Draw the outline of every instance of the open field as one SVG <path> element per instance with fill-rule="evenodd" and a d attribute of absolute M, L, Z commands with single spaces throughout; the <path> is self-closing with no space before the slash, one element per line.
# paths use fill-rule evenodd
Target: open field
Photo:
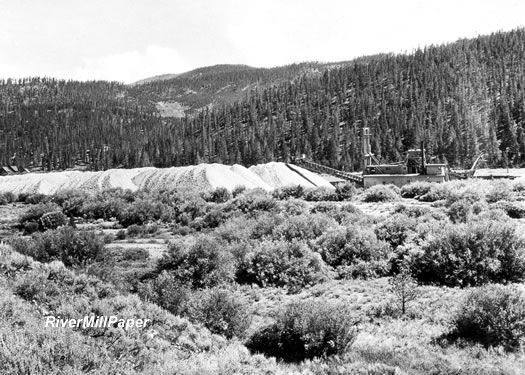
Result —
<path fill-rule="evenodd" d="M 0 373 L 144 374 L 521 374 L 524 367 L 525 309 L 525 185 L 520 181 L 468 181 L 440 184 L 418 183 L 401 188 L 382 186 L 361 190 L 349 185 L 334 190 L 289 186 L 269 191 L 213 189 L 199 193 L 185 190 L 136 192 L 114 189 L 99 191 L 67 191 L 52 195 L 31 194 L 1 195 L 0 296 Z M 46 315 L 79 318 L 90 314 L 150 318 L 153 324 L 141 329 L 103 328 L 49 328 L 44 325 Z M 495 321 L 490 337 L 472 332 L 484 332 L 472 315 L 478 300 L 495 308 L 482 310 L 493 315 L 482 322 Z M 403 306 L 399 290 L 412 292 L 407 298 Z M 465 330 L 462 321 L 475 328 Z"/>

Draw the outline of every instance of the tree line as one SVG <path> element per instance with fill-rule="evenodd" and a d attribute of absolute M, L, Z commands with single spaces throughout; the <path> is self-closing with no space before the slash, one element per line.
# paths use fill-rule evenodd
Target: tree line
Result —
<path fill-rule="evenodd" d="M 94 169 L 149 166 L 165 167 L 211 162 L 249 165 L 276 160 L 285 161 L 303 154 L 316 161 L 338 168 L 359 170 L 362 159 L 362 127 L 370 127 L 372 136 L 372 150 L 379 159 L 386 162 L 400 160 L 406 150 L 425 142 L 428 154 L 453 166 L 468 166 L 481 151 L 489 166 L 525 166 L 525 30 L 520 29 L 509 32 L 501 32 L 440 46 L 431 46 L 401 55 L 386 54 L 361 58 L 341 64 L 309 64 L 284 67 L 271 72 L 259 69 L 225 71 L 222 65 L 215 76 L 207 69 L 207 81 L 214 89 L 227 83 L 265 82 L 260 85 L 252 85 L 236 101 L 214 106 L 206 106 L 183 119 L 161 118 L 154 105 L 156 99 L 170 100 L 169 92 L 178 93 L 194 79 L 195 95 L 199 95 L 198 86 L 205 85 L 201 74 L 174 80 L 158 81 L 143 85 L 128 86 L 115 82 L 81 82 L 39 78 L 0 81 L 0 163 L 42 167 L 47 170 L 64 169 L 83 163 Z"/>

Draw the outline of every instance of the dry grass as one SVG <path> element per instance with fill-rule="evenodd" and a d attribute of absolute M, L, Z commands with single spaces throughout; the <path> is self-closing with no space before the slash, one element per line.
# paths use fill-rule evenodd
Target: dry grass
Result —
<path fill-rule="evenodd" d="M 133 249 L 140 248 L 148 251 L 151 260 L 155 260 L 161 258 L 165 253 L 167 249 L 167 244 L 163 243 L 146 243 L 138 241 L 138 242 L 134 241 L 130 242 L 124 241 L 116 241 L 109 244 L 105 247 L 109 249 L 114 248 Z"/>

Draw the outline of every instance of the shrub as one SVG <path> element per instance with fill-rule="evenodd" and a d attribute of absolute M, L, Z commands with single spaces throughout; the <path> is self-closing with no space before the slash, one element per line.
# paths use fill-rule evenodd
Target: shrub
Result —
<path fill-rule="evenodd" d="M 340 205 L 341 211 L 358 215 L 364 215 L 364 213 L 357 207 L 353 204 L 349 203 L 345 204 Z"/>
<path fill-rule="evenodd" d="M 333 215 L 339 212 L 340 210 L 339 204 L 331 202 L 319 202 L 312 206 L 309 212 L 313 214 L 318 213 L 322 213 L 329 214 Z"/>
<path fill-rule="evenodd" d="M 305 190 L 303 186 L 299 185 L 291 185 L 275 189 L 272 194 L 274 198 L 281 200 L 291 198 L 301 198 L 304 196 Z"/>
<path fill-rule="evenodd" d="M 126 203 L 130 203 L 134 202 L 137 198 L 142 197 L 146 195 L 151 195 L 151 193 L 146 191 L 142 190 L 135 192 L 127 189 L 117 188 L 109 188 L 111 189 L 106 189 L 96 193 L 93 199 L 100 201 L 106 201 L 117 200 L 122 201 Z"/>
<path fill-rule="evenodd" d="M 24 224 L 23 227 L 24 234 L 31 234 L 36 232 L 39 231 L 40 227 L 38 223 L 34 221 L 29 221 Z"/>
<path fill-rule="evenodd" d="M 441 209 L 431 209 L 428 213 L 423 215 L 418 218 L 418 223 L 432 222 L 436 225 L 443 225 L 443 223 L 436 223 L 440 221 L 447 222 L 448 222 L 449 218 L 445 211 Z"/>
<path fill-rule="evenodd" d="M 67 224 L 67 219 L 66 217 L 55 204 L 49 203 L 45 204 L 40 204 L 32 207 L 25 211 L 19 220 L 20 225 L 26 233 L 30 234 L 39 230 L 46 231 L 44 230 L 54 229 Z"/>
<path fill-rule="evenodd" d="M 420 197 L 430 192 L 431 188 L 434 187 L 432 183 L 424 181 L 416 181 L 405 185 L 401 187 L 401 193 L 400 193 L 403 198 L 413 198 Z"/>
<path fill-rule="evenodd" d="M 56 229 L 62 226 L 67 225 L 67 217 L 60 211 L 55 211 L 51 212 L 47 212 L 40 217 L 39 222 L 40 226 L 43 230 Z"/>
<path fill-rule="evenodd" d="M 380 301 L 382 302 L 373 303 L 367 306 L 364 311 L 365 315 L 373 319 L 377 319 L 392 318 L 397 319 L 401 317 L 401 311 L 396 304 L 394 299 L 388 299 L 386 298 Z"/>
<path fill-rule="evenodd" d="M 229 190 L 223 187 L 219 187 L 213 190 L 202 194 L 203 199 L 208 202 L 223 203 L 224 203 L 232 199 L 232 195 Z"/>
<path fill-rule="evenodd" d="M 444 183 L 440 183 L 442 184 L 433 184 L 429 191 L 421 196 L 420 196 L 419 200 L 425 202 L 434 202 L 442 200 L 447 199 L 450 194 L 448 187 L 448 185 Z"/>
<path fill-rule="evenodd" d="M 260 239 L 265 237 L 271 235 L 276 228 L 277 227 L 284 222 L 283 216 L 275 213 L 267 213 L 265 212 L 257 217 L 253 226 L 250 234 L 250 238 L 255 239 Z"/>
<path fill-rule="evenodd" d="M 39 229 L 43 229 L 40 224 L 40 220 L 43 215 L 52 212 L 56 212 L 61 210 L 56 204 L 50 203 L 44 204 L 39 204 L 28 208 L 19 218 L 19 224 L 23 227 L 26 223 L 31 222 L 38 223 Z"/>
<path fill-rule="evenodd" d="M 348 306 L 342 303 L 320 300 L 310 300 L 290 304 L 280 314 L 274 324 L 256 333 L 249 341 L 247 345 L 250 350 L 283 359 L 287 361 L 298 361 L 339 354 L 346 352 L 355 340 L 357 335 L 357 322 Z"/>
<path fill-rule="evenodd" d="M 358 226 L 342 227 L 335 228 L 322 235 L 315 244 L 316 251 L 320 253 L 324 261 L 329 265 L 334 267 L 343 266 L 349 266 L 357 263 L 361 261 L 367 262 L 384 259 L 388 251 L 388 247 L 384 242 L 378 241 L 373 231 L 370 229 Z"/>
<path fill-rule="evenodd" d="M 116 233 L 115 238 L 117 240 L 124 240 L 126 237 L 126 230 L 121 229 Z M 129 231 L 129 228 L 128 229 Z"/>
<path fill-rule="evenodd" d="M 150 221 L 160 220 L 165 221 L 169 221 L 174 218 L 174 212 L 172 208 L 160 202 L 154 202 L 149 200 L 141 199 L 129 204 L 127 204 L 125 208 L 117 213 L 117 218 L 120 224 L 121 224 L 125 227 L 135 224 L 142 225 Z"/>
<path fill-rule="evenodd" d="M 182 243 L 176 242 L 170 245 L 167 252 L 158 262 L 157 270 L 160 272 L 164 270 L 168 271 L 177 280 L 183 284 L 196 288 L 212 287 L 225 282 L 231 281 L 233 278 L 234 268 L 232 255 L 222 249 L 222 244 L 215 239 L 202 236 L 197 238 L 196 243 L 186 249 Z"/>
<path fill-rule="evenodd" d="M 103 234 L 103 232 L 102 231 L 101 236 L 102 240 L 105 245 L 110 244 L 115 241 L 115 235 L 111 233 Z"/>
<path fill-rule="evenodd" d="M 185 236 L 195 232 L 195 230 L 186 226 L 184 226 L 176 224 L 173 228 L 171 232 L 175 235 Z"/>
<path fill-rule="evenodd" d="M 154 302 L 161 307 L 175 315 L 182 315 L 186 313 L 191 291 L 189 287 L 183 284 L 172 275 L 165 271 L 162 271 L 156 278 L 147 282 L 139 287 L 139 294 L 142 299 Z"/>
<path fill-rule="evenodd" d="M 56 284 L 48 281 L 48 275 L 40 270 L 27 272 L 17 280 L 14 289 L 14 293 L 24 299 L 30 301 L 35 300 L 44 301 L 52 299 L 57 299 L 61 292 Z"/>
<path fill-rule="evenodd" d="M 130 197 L 130 203 L 137 199 L 141 199 L 147 198 L 157 202 L 175 207 L 179 205 L 183 202 L 198 196 L 200 195 L 197 192 L 192 190 L 176 189 L 166 187 L 166 189 L 156 189 L 152 191 L 140 190 L 134 193 L 132 193 L 132 197 Z"/>
<path fill-rule="evenodd" d="M 55 260 L 60 260 L 67 266 L 74 266 L 83 265 L 92 261 L 102 254 L 104 244 L 100 238 L 93 232 L 78 232 L 69 227 L 63 227 L 58 229 L 36 234 L 29 240 L 21 240 L 13 242 L 13 246 L 15 250 L 23 254 L 28 255 L 41 262 L 49 262 Z"/>
<path fill-rule="evenodd" d="M 246 191 L 246 187 L 244 185 L 240 185 L 235 187 L 234 188 L 232 191 L 232 197 L 234 198 L 240 195 Z"/>
<path fill-rule="evenodd" d="M 320 202 L 310 207 L 310 213 L 313 214 L 322 213 L 334 220 L 337 224 L 352 223 L 363 220 L 367 220 L 366 216 L 363 212 L 353 205 L 349 203 L 339 204 L 341 203 L 327 202 Z"/>
<path fill-rule="evenodd" d="M 15 202 L 17 200 L 17 196 L 13 193 L 11 192 L 3 192 L 5 193 L 0 193 L 0 205 L 4 205 Z"/>
<path fill-rule="evenodd" d="M 468 295 L 453 318 L 453 330 L 448 337 L 454 339 L 460 338 L 479 343 L 487 347 L 492 346 L 502 346 L 508 350 L 515 350 L 519 348 L 525 338 L 525 296 L 523 291 L 514 286 L 488 285 L 475 290 Z"/>
<path fill-rule="evenodd" d="M 126 233 L 129 237 L 137 237 L 141 236 L 143 237 L 157 233 L 159 229 L 158 225 L 154 223 L 150 224 L 144 225 L 138 225 L 134 224 L 129 226 L 124 232 L 123 229 L 121 235 L 120 233 L 121 238 L 123 232 L 123 238 L 118 239 L 122 239 L 126 237 Z M 120 231 L 116 234 L 119 235 Z"/>
<path fill-rule="evenodd" d="M 390 216 L 382 222 L 377 225 L 375 229 L 375 233 L 378 239 L 385 241 L 394 249 L 405 243 L 411 232 L 415 231 L 417 224 L 416 220 L 407 216 L 404 214 L 395 214 Z"/>
<path fill-rule="evenodd" d="M 455 223 L 465 223 L 470 219 L 473 214 L 473 208 L 471 203 L 466 200 L 459 200 L 451 204 L 447 211 L 447 213 L 451 221 Z"/>
<path fill-rule="evenodd" d="M 46 195 L 37 193 L 35 194 L 20 194 L 18 197 L 19 201 L 28 204 L 41 204 L 49 202 L 49 197 Z"/>
<path fill-rule="evenodd" d="M 355 260 L 352 264 L 348 265 L 343 265 L 336 267 L 337 278 L 342 279 L 362 279 L 364 280 L 382 277 L 388 274 L 390 266 L 387 259 L 379 259 L 375 260 L 367 261 L 359 260 Z"/>
<path fill-rule="evenodd" d="M 155 275 L 154 270 L 155 263 L 150 258 L 149 251 L 145 248 L 135 247 L 135 248 L 112 246 L 105 249 L 101 257 L 86 267 L 85 272 L 107 282 L 111 283 L 115 289 L 123 291 L 125 293 L 131 292 L 136 293 L 140 288 L 145 279 L 150 279 Z"/>
<path fill-rule="evenodd" d="M 425 235 L 426 239 L 418 250 L 413 254 L 412 269 L 415 276 L 422 282 L 453 286 L 469 286 L 480 285 L 490 282 L 517 282 L 523 280 L 525 276 L 525 243 L 514 227 L 505 222 L 483 221 L 477 221 L 466 224 L 449 224 L 443 227 L 435 229 Z"/>
<path fill-rule="evenodd" d="M 0 274 L 4 274 L 8 276 L 15 275 L 21 272 L 25 272 L 31 269 L 33 265 L 34 261 L 29 257 L 23 255 L 17 252 L 13 252 L 10 246 L 6 245 L 0 245 Z"/>
<path fill-rule="evenodd" d="M 270 211 L 274 210 L 277 206 L 277 202 L 265 191 L 261 189 L 253 189 L 242 194 L 229 203 L 228 210 L 238 210 L 245 213 L 250 213 L 256 211 Z"/>
<path fill-rule="evenodd" d="M 229 242 L 241 241 L 250 238 L 252 231 L 255 226 L 255 219 L 247 219 L 244 215 L 236 216 L 232 217 L 218 227 L 214 232 L 218 237 Z"/>
<path fill-rule="evenodd" d="M 51 201 L 59 205 L 66 216 L 73 217 L 78 217 L 84 215 L 83 209 L 84 205 L 90 200 L 90 196 L 86 192 L 78 190 L 70 190 L 57 193 L 51 197 Z"/>
<path fill-rule="evenodd" d="M 386 202 L 395 201 L 400 198 L 399 192 L 399 188 L 398 188 L 393 185 L 375 185 L 365 190 L 363 198 L 364 202 Z"/>
<path fill-rule="evenodd" d="M 456 186 L 452 185 L 448 194 L 445 199 L 446 199 L 445 205 L 450 206 L 459 201 L 467 203 L 472 204 L 484 201 L 485 196 L 481 189 L 476 189 L 476 186 L 469 186 L 465 188 L 460 188 Z"/>
<path fill-rule="evenodd" d="M 351 200 L 355 195 L 357 191 L 356 187 L 353 183 L 347 182 L 348 183 L 341 184 L 337 186 L 335 192 L 337 196 L 339 201 Z"/>
<path fill-rule="evenodd" d="M 144 248 L 139 247 L 129 248 L 117 247 L 113 247 L 106 250 L 103 255 L 103 260 L 107 260 L 111 259 L 118 262 L 123 261 L 137 261 L 150 259 L 149 258 L 150 255 L 148 250 Z"/>
<path fill-rule="evenodd" d="M 125 234 L 131 237 L 135 237 L 141 235 L 139 234 L 143 233 L 143 227 L 139 225 L 134 224 L 132 225 L 131 225 L 126 229 Z"/>
<path fill-rule="evenodd" d="M 191 224 L 193 220 L 206 214 L 207 205 L 205 201 L 200 197 L 190 196 L 188 200 L 178 205 L 175 218 L 177 223 L 187 226 Z"/>
<path fill-rule="evenodd" d="M 127 204 L 121 199 L 116 198 L 114 199 L 98 199 L 95 197 L 87 200 L 83 203 L 78 216 L 83 216 L 89 219 L 101 219 L 108 220 L 119 217 L 127 207 Z M 74 212 L 77 210 L 76 205 L 79 203 L 72 201 L 68 201 L 63 204 L 73 205 L 68 209 Z"/>
<path fill-rule="evenodd" d="M 213 333 L 222 335 L 229 339 L 233 337 L 243 337 L 251 322 L 251 318 L 248 312 L 248 305 L 237 295 L 227 289 L 219 287 L 203 290 L 193 294 L 186 314 L 189 319 L 197 323 L 201 323 Z"/>
<path fill-rule="evenodd" d="M 335 190 L 324 187 L 318 187 L 314 188 L 306 189 L 304 193 L 304 199 L 307 201 L 317 202 L 322 201 L 336 201 L 340 200 L 339 196 Z"/>
<path fill-rule="evenodd" d="M 290 241 L 294 239 L 307 240 L 314 239 L 318 237 L 329 228 L 336 225 L 334 220 L 323 214 L 308 215 L 291 216 L 273 229 L 272 234 L 273 238 Z"/>
<path fill-rule="evenodd" d="M 313 285 L 327 278 L 327 271 L 323 262 L 319 255 L 312 252 L 304 242 L 262 241 L 255 245 L 253 249 L 244 254 L 237 268 L 236 278 L 239 283 L 253 284 L 257 284 L 262 287 L 269 286 L 275 286 L 288 287 L 293 290 L 308 285 Z"/>
<path fill-rule="evenodd" d="M 407 206 L 403 204 L 397 204 L 393 211 L 394 214 L 403 214 L 409 217 L 414 218 L 418 218 L 425 215 L 431 215 L 435 211 L 430 208 L 431 207 L 423 206 L 416 206 L 411 205 Z"/>
<path fill-rule="evenodd" d="M 511 222 L 511 218 L 509 217 L 507 212 L 502 209 L 492 207 L 482 212 L 478 215 L 473 217 L 472 220 L 473 221 L 487 222 L 488 221 Z"/>
<path fill-rule="evenodd" d="M 520 179 L 513 180 L 511 184 L 512 190 L 517 193 L 521 193 L 525 192 L 525 178 L 518 178 Z"/>
<path fill-rule="evenodd" d="M 159 231 L 159 227 L 157 223 L 150 223 L 152 224 L 147 224 L 145 227 L 145 233 L 149 235 L 151 235 L 156 233 Z"/>
<path fill-rule="evenodd" d="M 304 214 L 308 212 L 308 205 L 305 201 L 298 199 L 289 199 L 287 200 L 281 201 L 279 205 L 281 209 L 281 212 L 284 212 L 290 215 L 299 215 Z"/>
<path fill-rule="evenodd" d="M 509 217 L 514 219 L 518 219 L 525 218 L 525 204 L 521 202 L 509 202 L 503 201 L 495 204 L 494 207 L 497 208 L 504 210 Z"/>
<path fill-rule="evenodd" d="M 219 209 L 213 209 L 202 217 L 197 217 L 194 221 L 190 223 L 190 227 L 196 230 L 201 230 L 209 228 L 215 228 L 225 222 L 228 218 L 228 214 L 223 211 L 225 210 Z"/>
<path fill-rule="evenodd" d="M 87 299 L 92 300 L 106 297 L 114 294 L 114 289 L 112 285 L 101 282 L 99 279 L 83 274 L 76 274 L 74 271 L 67 269 L 63 263 L 58 261 L 54 261 L 45 265 L 39 264 L 35 264 L 30 271 L 25 273 L 20 277 L 16 279 L 14 291 L 19 296 L 29 301 L 34 301 L 45 304 L 49 307 L 56 306 L 65 300 L 69 302 L 68 298 L 74 296 L 78 297 L 81 296 Z"/>
<path fill-rule="evenodd" d="M 486 200 L 488 203 L 492 203 L 500 201 L 509 201 L 513 200 L 514 196 L 512 187 L 510 182 L 504 181 L 495 181 L 492 185 L 486 196 Z"/>

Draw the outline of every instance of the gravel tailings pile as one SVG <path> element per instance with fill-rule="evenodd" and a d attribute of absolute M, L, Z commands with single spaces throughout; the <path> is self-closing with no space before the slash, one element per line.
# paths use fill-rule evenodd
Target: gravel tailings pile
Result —
<path fill-rule="evenodd" d="M 301 185 L 305 187 L 322 186 L 333 189 L 333 186 L 320 176 L 296 166 L 288 166 L 284 163 L 273 162 L 246 168 L 240 165 L 202 164 L 196 166 L 178 167 L 160 169 L 151 167 L 131 169 L 114 169 L 98 172 L 84 172 L 74 171 L 26 174 L 0 177 L 0 192 L 52 194 L 61 191 L 72 189 L 96 191 L 112 188 L 129 189 L 133 191 L 141 189 L 167 189 L 186 188 L 199 191 L 203 191 L 223 187 L 231 190 L 239 186 L 269 190 L 289 185 Z"/>
<path fill-rule="evenodd" d="M 271 162 L 266 164 L 260 164 L 249 168 L 249 170 L 260 177 L 265 182 L 274 188 L 276 188 L 293 185 L 300 185 L 306 188 L 321 187 L 325 187 L 330 189 L 334 189 L 333 185 L 332 185 L 322 177 L 305 169 L 299 167 L 295 165 L 288 165 L 284 163 L 275 162 Z"/>
<path fill-rule="evenodd" d="M 245 167 L 238 165 L 230 166 L 219 164 L 201 164 L 196 166 L 177 167 L 162 169 L 151 169 L 137 175 L 134 179 L 134 181 L 138 189 L 158 189 L 185 188 L 203 191 L 223 187 L 232 190 L 238 186 L 244 186 L 247 188 L 262 188 L 270 191 L 273 188 L 256 176 L 255 176 Z"/>

